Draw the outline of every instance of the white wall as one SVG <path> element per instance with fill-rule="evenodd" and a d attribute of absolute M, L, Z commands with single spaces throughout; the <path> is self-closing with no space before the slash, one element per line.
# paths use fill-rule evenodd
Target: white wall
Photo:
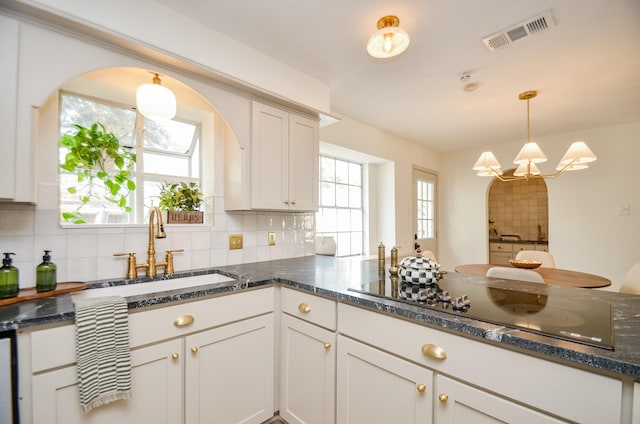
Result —
<path fill-rule="evenodd" d="M 596 128 L 544 137 L 534 138 L 550 160 L 540 166 L 543 173 L 551 173 L 572 141 L 584 140 L 599 158 L 589 169 L 565 173 L 554 180 L 547 180 L 549 200 L 549 250 L 554 255 L 558 267 L 601 275 L 612 280 L 613 284 L 606 290 L 617 290 L 626 271 L 635 263 L 640 261 L 640 180 L 637 169 L 637 159 L 640 155 L 640 121 L 616 126 Z M 443 155 L 440 176 L 441 203 L 440 236 L 440 259 L 445 269 L 453 269 L 457 264 L 472 263 L 486 263 L 488 259 L 487 192 L 491 179 L 478 177 L 471 168 L 482 150 L 492 150 L 506 169 L 522 146 L 521 141 L 498 145 L 488 146 L 484 149 L 472 149 Z M 616 210 L 620 204 L 629 204 L 629 215 L 619 215 Z"/>
<path fill-rule="evenodd" d="M 427 149 L 373 127 L 344 116 L 343 119 L 337 123 L 321 128 L 319 137 L 322 141 L 364 153 L 393 162 L 389 164 L 378 167 L 376 178 L 389 182 L 394 179 L 393 195 L 388 198 L 377 198 L 379 210 L 372 214 L 379 222 L 384 221 L 385 224 L 391 221 L 395 226 L 395 239 L 388 239 L 393 236 L 391 231 L 384 231 L 378 235 L 378 239 L 370 239 L 370 245 L 377 245 L 381 240 L 385 245 L 388 251 L 393 246 L 399 246 L 399 256 L 407 255 L 413 252 L 412 195 L 412 167 L 417 166 L 437 172 L 440 168 L 440 155 Z M 375 254 L 375 249 L 371 250 Z"/>

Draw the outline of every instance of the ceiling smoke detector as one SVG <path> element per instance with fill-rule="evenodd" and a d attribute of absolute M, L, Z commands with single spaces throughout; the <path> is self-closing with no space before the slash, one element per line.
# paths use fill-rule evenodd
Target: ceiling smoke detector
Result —
<path fill-rule="evenodd" d="M 463 86 L 463 90 L 466 92 L 471 92 L 476 90 L 479 86 L 479 84 L 475 82 L 471 82 L 471 76 L 469 72 L 464 72 L 459 75 L 459 79 Z"/>
<path fill-rule="evenodd" d="M 484 38 L 483 41 L 484 45 L 492 52 L 496 50 L 506 48 L 516 41 L 537 33 L 542 32 L 554 27 L 555 25 L 550 11 L 546 11 L 546 12 L 527 20 L 512 26 L 505 30 L 496 33 Z"/>

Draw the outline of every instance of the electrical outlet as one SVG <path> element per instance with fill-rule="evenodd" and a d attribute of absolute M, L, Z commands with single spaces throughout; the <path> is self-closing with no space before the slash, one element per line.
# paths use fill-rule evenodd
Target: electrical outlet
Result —
<path fill-rule="evenodd" d="M 275 232 L 269 232 L 268 235 L 268 246 L 274 246 L 276 245 Z"/>
<path fill-rule="evenodd" d="M 229 250 L 243 249 L 243 235 L 241 234 L 233 234 L 229 235 Z"/>

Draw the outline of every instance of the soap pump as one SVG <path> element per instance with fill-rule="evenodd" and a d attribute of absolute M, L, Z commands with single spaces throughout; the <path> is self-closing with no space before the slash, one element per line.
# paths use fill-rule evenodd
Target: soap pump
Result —
<path fill-rule="evenodd" d="M 0 269 L 0 298 L 6 298 L 17 297 L 19 290 L 19 273 L 17 268 L 12 265 L 12 259 L 10 255 L 15 255 L 15 253 L 9 252 L 5 252 L 2 266 Z"/>
<path fill-rule="evenodd" d="M 44 250 L 43 262 L 39 264 L 36 268 L 36 289 L 37 293 L 51 291 L 55 289 L 57 284 L 56 273 L 56 265 L 51 262 L 50 250 Z"/>

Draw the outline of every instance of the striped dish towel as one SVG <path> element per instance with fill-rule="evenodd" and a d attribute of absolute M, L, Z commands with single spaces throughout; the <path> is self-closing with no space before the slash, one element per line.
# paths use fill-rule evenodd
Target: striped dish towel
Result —
<path fill-rule="evenodd" d="M 131 398 L 131 367 L 129 345 L 128 322 L 128 310 L 126 300 L 119 296 L 102 297 L 81 299 L 76 302 L 76 348 L 77 366 L 80 400 L 83 409 L 86 414 L 93 408 L 118 400 Z"/>

